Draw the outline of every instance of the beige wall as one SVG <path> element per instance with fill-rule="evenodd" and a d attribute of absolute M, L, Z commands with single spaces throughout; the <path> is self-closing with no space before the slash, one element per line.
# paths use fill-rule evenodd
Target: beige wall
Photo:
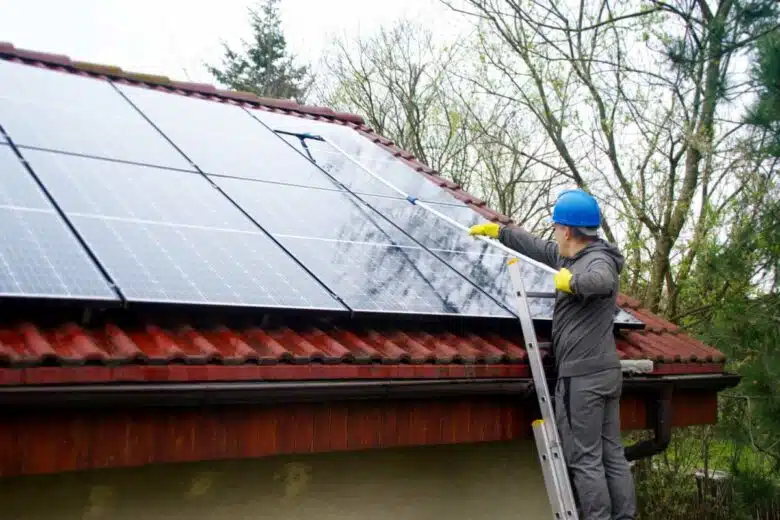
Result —
<path fill-rule="evenodd" d="M 108 470 L 0 480 L 0 518 L 19 520 L 88 520 L 97 519 L 126 520 L 252 520 L 256 519 L 289 520 L 508 520 L 512 519 L 547 520 L 551 517 L 534 446 L 531 441 L 385 450 L 159 466 L 118 470 Z"/>

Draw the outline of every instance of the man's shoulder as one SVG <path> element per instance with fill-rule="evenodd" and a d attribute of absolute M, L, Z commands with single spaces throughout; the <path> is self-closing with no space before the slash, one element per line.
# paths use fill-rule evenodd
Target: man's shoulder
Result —
<path fill-rule="evenodd" d="M 595 263 L 606 262 L 614 266 L 615 261 L 612 255 L 606 251 L 597 249 L 590 251 L 576 259 L 575 264 L 576 265 L 584 266 Z"/>

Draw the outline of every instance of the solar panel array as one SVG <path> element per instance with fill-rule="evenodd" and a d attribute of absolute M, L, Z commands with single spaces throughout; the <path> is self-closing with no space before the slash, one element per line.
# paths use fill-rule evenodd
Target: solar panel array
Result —
<path fill-rule="evenodd" d="M 306 121 L 296 117 L 258 110 L 249 110 L 253 115 L 275 130 L 288 133 L 285 137 L 297 146 L 338 181 L 364 201 L 394 222 L 416 241 L 467 277 L 486 292 L 512 309 L 516 303 L 507 267 L 508 256 L 483 242 L 477 242 L 418 206 L 412 205 L 404 198 L 351 161 L 328 143 L 311 138 L 292 137 L 292 134 L 304 134 L 321 135 L 334 142 L 346 153 L 372 172 L 390 181 L 403 192 L 413 195 L 441 213 L 466 226 L 488 222 L 470 207 L 427 179 L 389 152 L 347 127 L 327 123 Z M 520 265 L 526 290 L 530 292 L 555 294 L 554 282 L 548 271 L 521 260 Z M 529 302 L 533 316 L 538 319 L 552 319 L 554 299 L 549 297 L 531 297 Z M 629 327 L 642 326 L 642 322 L 626 311 L 615 308 L 615 324 Z"/>
<path fill-rule="evenodd" d="M 344 309 L 299 266 L 285 257 L 284 252 L 225 198 L 201 174 L 38 150 L 25 150 L 25 158 L 129 301 L 195 303 L 236 306 L 262 306 L 328 309 Z"/>
<path fill-rule="evenodd" d="M 328 134 L 361 163 L 467 226 L 484 220 L 477 213 L 385 151 L 349 128 L 149 89 L 0 61 L 0 215 L 5 215 L 0 246 L 0 295 L 205 305 L 326 310 L 340 312 L 515 318 L 504 255 L 468 237 L 403 199 L 323 142 L 276 134 L 272 129 Z M 522 264 L 528 291 L 554 292 L 550 274 L 531 265 Z M 531 303 L 535 319 L 550 319 L 553 299 L 540 297 Z"/>

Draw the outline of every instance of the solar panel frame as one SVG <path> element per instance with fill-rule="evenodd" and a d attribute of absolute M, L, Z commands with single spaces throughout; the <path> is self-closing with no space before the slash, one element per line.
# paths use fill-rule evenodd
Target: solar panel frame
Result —
<path fill-rule="evenodd" d="M 60 204 L 62 209 L 114 279 L 129 303 L 175 303 L 188 305 L 313 310 L 332 312 L 349 312 L 346 307 L 226 198 L 200 173 L 164 169 L 38 150 L 26 150 L 27 161 Z M 223 295 L 219 298 L 209 296 L 204 290 Z M 130 177 L 117 183 L 123 174 Z M 133 196 L 133 184 L 139 186 Z M 267 273 L 259 280 L 257 273 Z M 138 194 L 149 199 L 142 202 Z"/>

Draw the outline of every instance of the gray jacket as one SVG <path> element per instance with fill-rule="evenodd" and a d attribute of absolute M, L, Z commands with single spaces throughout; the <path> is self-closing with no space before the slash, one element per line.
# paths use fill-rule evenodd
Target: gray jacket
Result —
<path fill-rule="evenodd" d="M 620 368 L 620 362 L 616 349 L 613 327 L 617 296 L 619 289 L 619 275 L 625 263 L 624 257 L 616 247 L 600 239 L 588 245 L 576 255 L 570 258 L 560 257 L 557 243 L 536 237 L 519 227 L 503 226 L 498 239 L 505 245 L 526 256 L 557 269 L 566 267 L 573 273 L 571 287 L 574 294 L 557 291 L 552 324 L 552 349 L 559 377 L 581 376 L 611 368 Z"/>

